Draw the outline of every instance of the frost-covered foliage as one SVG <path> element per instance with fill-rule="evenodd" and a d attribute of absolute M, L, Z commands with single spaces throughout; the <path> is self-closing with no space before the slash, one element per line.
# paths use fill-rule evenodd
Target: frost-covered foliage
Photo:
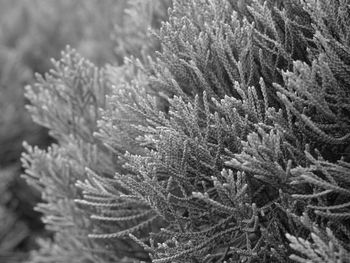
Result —
<path fill-rule="evenodd" d="M 349 262 L 350 244 L 350 89 L 350 4 L 344 0 L 269 1 L 201 0 L 175 0 L 157 36 L 161 49 L 156 52 L 144 45 L 150 56 L 126 59 L 123 66 L 106 66 L 99 69 L 69 48 L 48 75 L 38 78 L 37 84 L 26 91 L 32 104 L 29 108 L 35 121 L 48 128 L 58 143 L 46 151 L 27 146 L 23 159 L 27 180 L 41 191 L 46 202 L 38 206 L 48 228 L 55 232 L 53 243 L 42 242 L 41 249 L 33 255 L 32 262 L 152 262 L 156 263 L 191 262 Z"/>

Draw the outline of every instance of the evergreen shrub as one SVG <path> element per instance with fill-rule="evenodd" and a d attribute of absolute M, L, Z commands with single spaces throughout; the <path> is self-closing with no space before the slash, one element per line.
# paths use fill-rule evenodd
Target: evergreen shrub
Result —
<path fill-rule="evenodd" d="M 125 0 L 107 0 L 102 2 L 95 0 L 72 1 L 68 0 L 51 0 L 47 1 L 35 0 L 0 0 L 0 7 L 0 168 L 0 263 L 7 263 L 21 262 L 27 258 L 28 251 L 36 247 L 34 240 L 38 236 L 47 235 L 40 220 L 38 212 L 33 211 L 33 207 L 39 200 L 40 194 L 32 190 L 20 176 L 22 172 L 20 158 L 23 149 L 22 144 L 23 140 L 40 147 L 46 147 L 52 141 L 44 128 L 34 124 L 25 108 L 28 102 L 24 96 L 23 86 L 34 83 L 34 72 L 44 73 L 51 67 L 50 58 L 59 56 L 62 49 L 68 44 L 74 46 L 87 57 L 99 65 L 115 59 L 122 60 L 123 54 L 114 50 L 117 44 L 110 40 L 110 36 L 115 26 L 122 23 L 125 18 L 124 11 L 127 6 Z"/>
<path fill-rule="evenodd" d="M 37 78 L 37 85 L 27 88 L 26 95 L 31 103 L 29 110 L 35 121 L 48 128 L 58 143 L 45 150 L 27 145 L 22 160 L 28 182 L 40 189 L 44 201 L 36 207 L 43 215 L 43 223 L 55 233 L 52 242 L 40 241 L 41 248 L 32 254 L 32 262 L 152 262 L 156 263 L 189 262 L 350 262 L 350 14 L 350 3 L 346 0 L 255 0 L 247 1 L 225 0 L 174 0 L 167 19 L 155 35 L 160 47 L 143 48 L 150 54 L 125 58 L 124 65 L 97 67 L 68 47 L 49 73 Z"/>

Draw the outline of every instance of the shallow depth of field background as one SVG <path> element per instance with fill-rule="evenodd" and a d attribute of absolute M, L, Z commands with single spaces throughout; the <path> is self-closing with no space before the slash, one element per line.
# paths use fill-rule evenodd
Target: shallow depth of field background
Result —
<path fill-rule="evenodd" d="M 59 58 L 61 52 L 67 44 L 76 49 L 84 56 L 97 65 L 102 65 L 107 63 L 118 64 L 123 63 L 123 57 L 127 55 L 142 56 L 143 38 L 148 36 L 147 25 L 137 23 L 137 16 L 144 15 L 149 15 L 145 3 L 151 1 L 102 0 L 0 0 L 0 196 L 0 262 L 20 262 L 26 259 L 30 250 L 36 247 L 35 242 L 36 237 L 49 236 L 40 220 L 40 215 L 33 210 L 33 206 L 40 200 L 40 193 L 29 187 L 20 176 L 22 172 L 20 159 L 23 141 L 44 148 L 53 142 L 46 130 L 34 124 L 25 108 L 27 102 L 23 95 L 25 86 L 33 84 L 35 80 L 35 73 L 43 74 L 49 70 L 51 66 L 50 58 Z M 129 10 L 136 10 L 136 14 Z"/>

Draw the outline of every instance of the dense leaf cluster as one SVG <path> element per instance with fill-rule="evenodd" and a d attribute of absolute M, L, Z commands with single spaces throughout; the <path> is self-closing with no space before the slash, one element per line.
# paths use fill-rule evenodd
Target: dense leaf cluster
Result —
<path fill-rule="evenodd" d="M 28 251 L 36 248 L 35 241 L 37 236 L 48 236 L 40 220 L 40 213 L 33 211 L 33 207 L 40 200 L 40 193 L 30 188 L 20 176 L 22 172 L 20 158 L 23 151 L 22 142 L 24 140 L 31 144 L 46 148 L 52 141 L 47 134 L 46 129 L 32 122 L 30 115 L 24 107 L 28 102 L 24 95 L 24 86 L 35 82 L 34 72 L 44 73 L 51 67 L 50 58 L 60 56 L 60 51 L 68 44 L 74 46 L 85 56 L 100 65 L 108 61 L 121 60 L 126 53 L 121 50 L 114 50 L 113 47 L 118 47 L 118 43 L 110 40 L 111 32 L 127 18 L 123 11 L 127 8 L 126 0 L 109 0 L 105 1 L 89 0 L 78 1 L 64 0 L 45 1 L 37 0 L 1 0 L 0 5 L 0 190 L 0 262 L 9 263 L 23 262 L 28 256 Z M 120 33 L 116 31 L 116 35 Z"/>
<path fill-rule="evenodd" d="M 45 202 L 37 207 L 44 215 L 43 220 L 56 235 L 52 243 L 42 243 L 42 248 L 33 257 L 33 262 L 119 262 L 151 261 L 155 263 L 192 262 L 350 262 L 350 132 L 350 33 L 350 4 L 344 0 L 269 1 L 175 0 L 157 35 L 161 50 L 154 53 L 157 45 L 144 48 L 152 53 L 147 57 L 140 55 L 126 59 L 122 66 L 106 66 L 99 69 L 70 49 L 66 50 L 51 72 L 38 80 L 36 85 L 27 89 L 27 96 L 33 104 L 29 108 L 34 120 L 48 128 L 58 143 L 46 151 L 27 146 L 23 159 L 27 179 L 42 191 Z M 149 8 L 158 6 L 153 1 L 149 1 Z"/>

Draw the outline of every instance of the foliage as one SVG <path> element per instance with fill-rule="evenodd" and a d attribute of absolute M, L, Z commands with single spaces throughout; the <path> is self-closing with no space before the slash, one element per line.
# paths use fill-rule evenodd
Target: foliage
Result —
<path fill-rule="evenodd" d="M 349 44 L 350 6 L 347 1 L 326 0 L 285 1 L 175 0 L 157 35 L 161 49 L 155 52 L 146 45 L 144 50 L 152 53 L 147 57 L 138 52 L 138 58 L 125 59 L 124 65 L 98 68 L 68 48 L 49 74 L 37 78 L 37 84 L 27 89 L 26 94 L 32 104 L 29 109 L 35 121 L 48 128 L 58 143 L 46 151 L 27 146 L 23 159 L 27 180 L 41 190 L 45 202 L 37 207 L 44 215 L 44 222 L 56 235 L 49 247 L 44 243 L 31 262 L 135 262 L 145 261 L 157 263 L 186 262 L 349 262 L 350 174 L 349 94 L 350 50 Z"/>
<path fill-rule="evenodd" d="M 50 57 L 58 57 L 62 49 L 68 44 L 76 47 L 83 54 L 99 65 L 108 62 L 125 55 L 115 53 L 113 49 L 115 44 L 110 38 L 111 31 L 114 30 L 114 25 L 122 22 L 123 7 L 126 1 L 107 0 L 102 2 L 93 0 L 76 1 L 62 0 L 57 1 L 21 0 L 2 0 L 0 4 L 0 147 L 0 165 L 1 191 L 0 216 L 3 223 L 0 227 L 1 238 L 0 245 L 0 262 L 16 262 L 25 259 L 29 250 L 36 248 L 34 240 L 38 235 L 47 236 L 39 217 L 39 213 L 33 211 L 33 206 L 40 200 L 40 193 L 28 187 L 24 180 L 20 178 L 21 170 L 20 156 L 23 149 L 22 140 L 45 148 L 52 140 L 47 134 L 47 130 L 33 123 L 29 114 L 25 109 L 25 104 L 29 102 L 24 96 L 23 86 L 34 83 L 34 72 L 44 73 L 50 68 Z"/>

